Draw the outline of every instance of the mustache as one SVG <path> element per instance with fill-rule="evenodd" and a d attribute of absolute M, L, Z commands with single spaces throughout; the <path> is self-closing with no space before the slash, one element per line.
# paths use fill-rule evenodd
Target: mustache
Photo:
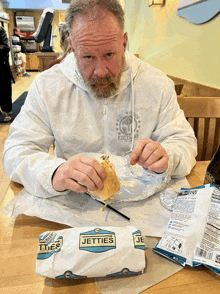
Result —
<path fill-rule="evenodd" d="M 102 77 L 104 78 L 96 77 L 92 77 L 89 81 L 90 85 L 102 85 L 115 83 L 117 79 L 114 77 Z"/>

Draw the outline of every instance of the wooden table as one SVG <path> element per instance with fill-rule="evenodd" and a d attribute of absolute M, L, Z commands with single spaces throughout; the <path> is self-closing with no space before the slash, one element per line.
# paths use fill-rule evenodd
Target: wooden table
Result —
<path fill-rule="evenodd" d="M 65 280 L 55 280 L 47 278 L 43 278 L 35 274 L 35 267 L 38 248 L 38 238 L 40 234 L 48 230 L 57 230 L 67 228 L 67 226 L 43 220 L 39 218 L 22 215 L 13 220 L 6 217 L 0 213 L 0 294 L 68 294 L 72 293 L 81 294 L 96 294 L 100 293 L 93 279 Z M 210 270 L 201 266 L 196 268 L 185 268 L 168 278 L 148 289 L 143 292 L 145 294 L 180 294 L 184 293 L 197 294 L 213 294 L 220 293 L 220 277 Z M 192 187 L 195 187 L 203 184 L 204 176 L 208 162 L 198 162 L 190 174 L 187 178 Z M 11 183 L 7 193 L 0 207 L 1 208 L 13 198 L 22 188 L 22 186 L 14 183 Z"/>

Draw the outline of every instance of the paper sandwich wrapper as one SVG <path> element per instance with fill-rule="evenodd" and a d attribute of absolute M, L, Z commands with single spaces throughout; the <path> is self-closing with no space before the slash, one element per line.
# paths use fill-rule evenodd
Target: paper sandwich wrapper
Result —
<path fill-rule="evenodd" d="M 103 180 L 104 187 L 102 189 L 98 189 L 95 191 L 90 192 L 91 195 L 101 198 L 102 200 L 106 200 L 120 190 L 120 183 L 116 174 L 114 166 L 110 161 L 108 156 L 103 155 L 101 160 L 100 163 L 104 169 L 106 174 L 106 176 Z"/>
<path fill-rule="evenodd" d="M 37 274 L 44 277 L 69 279 L 78 278 L 105 277 L 120 277 L 141 274 L 145 268 L 145 246 L 141 231 L 132 226 L 125 227 L 82 227 L 66 229 L 58 231 L 49 231 L 40 235 L 39 240 L 39 251 L 37 256 L 36 269 Z"/>

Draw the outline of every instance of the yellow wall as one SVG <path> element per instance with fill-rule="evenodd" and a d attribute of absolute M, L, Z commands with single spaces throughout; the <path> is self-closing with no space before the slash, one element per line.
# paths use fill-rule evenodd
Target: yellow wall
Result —
<path fill-rule="evenodd" d="M 123 8 L 124 8 L 125 0 L 119 0 L 120 3 Z"/>
<path fill-rule="evenodd" d="M 148 0 L 125 0 L 126 28 L 129 38 L 129 51 L 133 53 L 139 53 L 140 58 L 155 67 L 170 75 L 189 80 L 210 86 L 220 88 L 220 40 L 219 36 L 220 24 L 220 14 L 210 21 L 204 24 L 196 25 L 177 15 L 178 0 L 166 0 L 164 6 L 160 7 L 148 7 Z"/>

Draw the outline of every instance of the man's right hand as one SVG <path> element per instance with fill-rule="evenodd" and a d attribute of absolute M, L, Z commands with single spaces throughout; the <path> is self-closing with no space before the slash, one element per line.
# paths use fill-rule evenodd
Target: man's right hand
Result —
<path fill-rule="evenodd" d="M 53 176 L 52 182 L 53 188 L 57 191 L 61 192 L 67 189 L 75 191 L 75 192 L 84 193 L 89 190 L 90 191 L 94 191 L 99 188 L 99 189 L 103 189 L 103 184 L 102 179 L 104 179 L 106 175 L 104 170 L 100 163 L 95 159 L 91 157 L 85 156 L 79 154 L 71 158 L 66 162 L 60 165 L 55 172 Z"/>

